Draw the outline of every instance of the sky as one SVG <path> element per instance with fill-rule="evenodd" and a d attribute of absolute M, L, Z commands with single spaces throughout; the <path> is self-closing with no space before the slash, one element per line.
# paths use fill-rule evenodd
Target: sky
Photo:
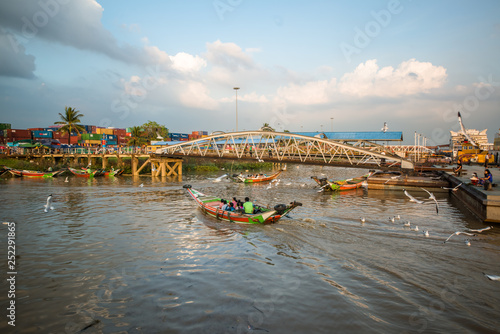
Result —
<path fill-rule="evenodd" d="M 450 130 L 459 131 L 457 112 L 461 112 L 465 128 L 487 130 L 491 143 L 500 126 L 500 1 L 445 0 L 441 1 L 401 0 L 378 1 L 262 0 L 122 1 L 98 0 L 18 0 L 0 2 L 0 123 L 11 123 L 13 128 L 48 127 L 58 120 L 66 105 L 83 113 L 82 123 L 101 126 L 128 127 L 154 121 L 166 126 L 171 132 L 257 130 L 266 122 L 279 131 L 380 131 L 386 121 L 390 131 L 403 131 L 405 143 L 414 144 L 415 131 L 425 137 L 429 145 L 449 143 Z"/>

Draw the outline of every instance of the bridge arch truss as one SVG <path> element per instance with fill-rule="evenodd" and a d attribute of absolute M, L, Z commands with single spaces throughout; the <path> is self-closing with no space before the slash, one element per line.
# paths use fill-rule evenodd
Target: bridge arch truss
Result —
<path fill-rule="evenodd" d="M 155 150 L 157 155 L 184 156 L 219 158 L 249 159 L 251 146 L 251 157 L 260 161 L 264 161 L 268 159 L 285 163 L 296 163 L 330 165 L 370 168 L 393 168 L 414 169 L 412 162 L 390 152 L 381 152 L 323 138 L 313 137 L 290 133 L 265 131 L 241 131 L 243 132 L 219 133 L 202 138 L 175 144 Z"/>

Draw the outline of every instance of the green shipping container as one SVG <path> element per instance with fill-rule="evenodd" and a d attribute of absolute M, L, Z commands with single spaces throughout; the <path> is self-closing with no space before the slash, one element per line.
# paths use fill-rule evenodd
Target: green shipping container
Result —
<path fill-rule="evenodd" d="M 7 123 L 0 123 L 0 130 L 11 129 L 11 124 Z"/>
<path fill-rule="evenodd" d="M 88 133 L 84 134 L 82 134 L 81 137 L 82 140 L 102 140 L 102 134 Z"/>

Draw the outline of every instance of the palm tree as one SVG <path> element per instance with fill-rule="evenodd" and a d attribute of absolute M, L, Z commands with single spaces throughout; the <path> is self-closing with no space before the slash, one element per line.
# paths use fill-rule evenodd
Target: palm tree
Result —
<path fill-rule="evenodd" d="M 62 121 L 53 122 L 56 124 L 65 124 L 58 130 L 64 133 L 68 133 L 68 144 L 71 144 L 71 133 L 75 131 L 79 134 L 85 131 L 85 129 L 82 125 L 76 124 L 81 122 L 80 117 L 85 116 L 73 108 L 65 106 L 65 115 L 58 113 Z"/>
<path fill-rule="evenodd" d="M 146 142 L 146 138 L 143 137 L 143 129 L 139 126 L 133 126 L 131 130 L 131 138 L 128 142 L 127 145 L 130 146 L 139 146 L 139 147 Z"/>

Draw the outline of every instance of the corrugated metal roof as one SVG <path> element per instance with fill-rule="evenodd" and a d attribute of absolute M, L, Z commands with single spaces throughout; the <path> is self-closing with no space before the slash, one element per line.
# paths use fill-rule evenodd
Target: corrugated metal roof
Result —
<path fill-rule="evenodd" d="M 356 140 L 381 141 L 403 141 L 403 136 L 402 132 L 393 131 L 389 132 L 376 131 L 374 132 L 323 132 L 327 137 L 328 139 L 337 140 L 355 141 Z M 296 134 L 314 137 L 315 136 L 321 134 L 318 132 L 293 132 Z"/>

